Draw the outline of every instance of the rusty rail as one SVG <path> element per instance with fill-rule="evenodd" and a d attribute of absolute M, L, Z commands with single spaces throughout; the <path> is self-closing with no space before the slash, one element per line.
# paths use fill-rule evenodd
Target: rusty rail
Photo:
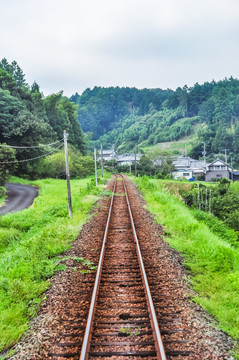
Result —
<path fill-rule="evenodd" d="M 96 304 L 99 289 L 99 285 L 102 271 L 103 260 L 105 251 L 105 246 L 108 232 L 111 214 L 113 203 L 115 190 L 116 186 L 117 178 L 115 180 L 111 201 L 108 216 L 104 235 L 102 247 L 99 261 L 97 271 L 94 287 L 92 295 L 91 303 L 88 317 L 87 322 L 84 338 L 81 351 L 80 360 L 86 360 L 88 357 L 88 353 L 90 344 L 91 336 L 91 328 L 93 323 L 94 317 L 94 312 Z"/>
<path fill-rule="evenodd" d="M 166 357 L 164 348 L 160 331 L 155 311 L 151 294 L 144 266 L 140 248 L 139 243 L 136 232 L 131 209 L 128 196 L 127 190 L 124 178 L 123 176 L 123 181 L 128 207 L 133 233 L 136 244 L 137 253 L 140 266 L 143 283 L 146 297 L 147 299 L 147 304 L 150 316 L 150 320 L 153 331 L 154 329 L 153 333 L 158 359 L 162 360 L 166 360 Z"/>
<path fill-rule="evenodd" d="M 166 357 L 158 324 L 153 303 L 146 274 L 143 262 L 139 244 L 134 224 L 133 218 L 126 187 L 124 178 L 122 175 L 125 193 L 127 202 L 130 219 L 134 238 L 136 245 L 137 255 L 139 262 L 143 283 L 145 295 L 147 300 L 147 305 L 150 317 L 150 321 L 153 332 L 154 341 L 158 360 L 166 360 Z M 117 179 L 116 177 L 111 201 L 104 236 L 98 267 L 91 301 L 89 313 L 87 321 L 85 333 L 83 342 L 81 350 L 80 360 L 87 360 L 90 347 L 91 336 L 92 336 L 91 332 L 93 323 L 96 304 L 99 291 L 99 287 L 103 264 L 105 249 L 112 209 Z"/>

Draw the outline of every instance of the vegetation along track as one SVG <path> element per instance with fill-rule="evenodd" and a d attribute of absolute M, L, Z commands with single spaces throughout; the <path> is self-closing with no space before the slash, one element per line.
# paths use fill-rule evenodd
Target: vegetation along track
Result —
<path fill-rule="evenodd" d="M 165 289 L 154 288 L 152 264 L 148 263 L 144 267 L 126 189 L 125 181 L 121 176 L 117 176 L 112 197 L 97 271 L 87 323 L 81 320 L 71 319 L 63 337 L 68 337 L 68 342 L 58 344 L 62 349 L 63 345 L 65 350 L 49 355 L 60 359 L 64 358 L 79 359 L 79 349 L 81 348 L 80 359 L 105 359 L 109 358 L 113 360 L 128 359 L 169 359 L 173 358 L 182 359 L 189 356 L 190 352 L 185 346 L 185 342 L 179 335 L 182 330 L 180 326 L 179 314 L 168 303 L 168 308 L 163 305 Z M 157 314 L 161 330 L 161 335 L 158 327 L 158 323 L 152 302 L 155 297 L 157 308 L 161 310 Z M 152 298 L 150 292 L 146 272 L 150 277 Z M 78 338 L 77 343 L 74 339 Z"/>

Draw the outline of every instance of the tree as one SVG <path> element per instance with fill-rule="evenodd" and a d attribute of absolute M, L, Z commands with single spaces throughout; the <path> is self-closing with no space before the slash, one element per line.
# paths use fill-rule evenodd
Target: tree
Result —
<path fill-rule="evenodd" d="M 27 85 L 26 81 L 25 80 L 25 75 L 20 67 L 15 60 L 10 65 L 5 57 L 0 62 L 0 68 L 1 68 L 9 73 L 15 80 L 18 87 L 26 87 Z"/>
<path fill-rule="evenodd" d="M 38 118 L 47 122 L 46 109 L 45 111 L 44 101 L 44 97 L 43 93 L 40 92 L 40 86 L 35 82 L 34 82 L 31 87 L 31 95 L 32 101 L 34 105 L 34 112 L 37 116 Z"/>
<path fill-rule="evenodd" d="M 77 107 L 74 103 L 69 101 L 68 98 L 63 96 L 61 91 L 57 94 L 50 95 L 44 100 L 44 104 L 46 111 L 47 121 L 53 129 L 57 135 L 58 139 L 62 139 L 63 135 L 63 131 L 66 130 L 69 135 L 69 142 L 73 144 L 77 148 L 84 154 L 86 150 L 85 145 L 83 134 L 81 127 L 77 119 Z"/>
<path fill-rule="evenodd" d="M 0 68 L 0 88 L 4 90 L 9 90 L 10 94 L 16 87 L 16 83 L 12 76 L 5 70 L 4 70 Z"/>
<path fill-rule="evenodd" d="M 13 173 L 16 168 L 17 164 L 13 162 L 17 161 L 16 160 L 15 154 L 15 150 L 11 148 L 3 146 L 1 145 L 6 145 L 6 143 L 2 144 L 0 144 L 0 186 L 3 186 L 8 179 L 11 174 L 13 174 Z"/>

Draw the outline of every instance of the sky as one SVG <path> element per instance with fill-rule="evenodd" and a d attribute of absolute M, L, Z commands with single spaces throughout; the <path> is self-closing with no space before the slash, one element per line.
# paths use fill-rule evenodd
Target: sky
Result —
<path fill-rule="evenodd" d="M 81 94 L 86 88 L 116 86 L 125 87 L 174 89 L 186 85 L 191 86 L 213 80 L 217 81 L 232 76 L 239 79 L 239 0 L 66 0 L 0 0 L 1 9 L 0 16 L 0 59 L 7 58 L 8 62 L 16 60 L 26 76 L 26 80 L 30 85 L 36 80 L 45 96 L 64 90 L 64 95 L 69 96 L 77 92 Z"/>

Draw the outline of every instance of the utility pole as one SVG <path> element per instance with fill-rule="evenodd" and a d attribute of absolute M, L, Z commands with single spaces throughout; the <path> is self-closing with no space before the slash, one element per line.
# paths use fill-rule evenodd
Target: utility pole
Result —
<path fill-rule="evenodd" d="M 206 149 L 205 142 L 203 142 L 203 150 L 202 154 L 204 158 L 204 163 L 206 169 Z"/>
<path fill-rule="evenodd" d="M 68 133 L 67 135 L 66 130 L 64 130 L 64 142 L 65 158 L 66 176 L 67 183 L 68 201 L 69 217 L 71 218 L 73 217 L 72 212 L 72 204 L 71 197 L 70 180 L 69 164 L 68 161 L 68 150 L 67 141 Z"/>
<path fill-rule="evenodd" d="M 211 190 L 210 188 L 209 202 L 209 214 L 211 214 Z"/>
<path fill-rule="evenodd" d="M 185 143 L 185 159 L 187 156 L 187 145 Z"/>
<path fill-rule="evenodd" d="M 137 163 L 136 159 L 137 151 L 137 143 L 135 146 L 135 178 L 137 175 Z"/>
<path fill-rule="evenodd" d="M 227 164 L 227 150 L 229 149 L 225 149 L 225 161 Z"/>
<path fill-rule="evenodd" d="M 207 212 L 208 205 L 207 194 L 207 188 L 206 186 L 206 190 L 205 201 L 205 212 Z"/>
<path fill-rule="evenodd" d="M 114 143 L 112 146 L 112 171 L 113 173 L 113 169 L 114 167 L 113 165 L 114 161 L 113 163 L 114 157 Z"/>
<path fill-rule="evenodd" d="M 103 153 L 102 142 L 101 145 L 101 173 L 102 179 L 104 177 L 103 170 Z"/>
<path fill-rule="evenodd" d="M 201 210 L 200 197 L 200 191 L 199 182 L 198 184 L 198 196 L 197 197 L 198 209 Z"/>
<path fill-rule="evenodd" d="M 231 180 L 234 181 L 233 169 L 232 160 L 232 156 L 231 158 Z"/>
<path fill-rule="evenodd" d="M 96 148 L 94 148 L 94 154 L 95 168 L 95 182 L 96 186 L 98 186 L 97 171 L 97 165 L 96 152 Z"/>

